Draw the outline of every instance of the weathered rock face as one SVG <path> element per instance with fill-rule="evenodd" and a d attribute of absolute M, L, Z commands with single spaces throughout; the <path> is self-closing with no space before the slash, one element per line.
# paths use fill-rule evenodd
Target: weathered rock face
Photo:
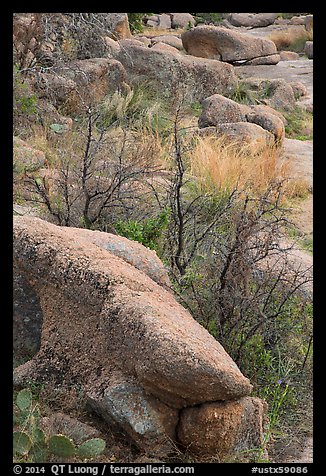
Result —
<path fill-rule="evenodd" d="M 77 85 L 82 86 L 86 86 L 92 83 L 98 83 L 102 81 L 107 91 L 116 89 L 126 78 L 126 74 L 121 64 L 116 60 L 108 58 L 91 58 L 93 59 L 78 60 L 74 61 L 67 65 L 66 72 L 66 76 L 76 82 Z"/>
<path fill-rule="evenodd" d="M 185 28 L 189 26 L 189 25 L 194 26 L 196 22 L 193 16 L 189 13 L 170 13 L 171 18 L 171 22 L 172 28 Z"/>
<path fill-rule="evenodd" d="M 206 98 L 202 103 L 202 112 L 198 120 L 198 124 L 201 128 L 219 124 L 220 123 L 225 123 L 240 122 L 245 120 L 245 116 L 242 109 L 240 104 L 219 94 L 215 94 L 211 96 Z"/>
<path fill-rule="evenodd" d="M 299 58 L 299 54 L 295 52 L 289 51 L 280 51 L 279 56 L 280 54 L 280 60 L 283 61 L 287 61 L 298 60 Z"/>
<path fill-rule="evenodd" d="M 305 16 L 303 15 L 299 15 L 301 16 L 293 16 L 290 20 L 290 24 L 295 25 L 304 25 L 305 23 Z"/>
<path fill-rule="evenodd" d="M 108 29 L 109 29 L 113 39 L 118 40 L 126 38 L 131 38 L 132 36 L 130 31 L 128 17 L 127 13 L 108 13 L 106 18 Z"/>
<path fill-rule="evenodd" d="M 108 36 L 105 36 L 103 39 L 106 45 L 107 53 L 108 57 L 111 57 L 115 55 L 120 49 L 119 41 L 115 40 Z"/>
<path fill-rule="evenodd" d="M 126 79 L 126 72 L 121 63 L 114 59 L 110 58 L 91 58 L 93 59 L 78 60 L 67 63 L 63 69 L 57 68 L 56 71 L 49 73 L 40 73 L 38 80 L 35 85 L 39 92 L 44 94 L 55 106 L 59 106 L 63 103 L 71 101 L 78 101 L 81 96 L 88 101 L 99 101 L 107 94 L 121 88 Z M 118 44 L 108 37 L 108 41 Z M 121 47 L 117 46 L 118 50 Z"/>
<path fill-rule="evenodd" d="M 252 27 L 250 28 L 264 27 L 272 24 L 276 21 L 277 13 L 231 13 L 226 19 L 233 25 L 239 27 L 243 26 L 244 27 Z"/>
<path fill-rule="evenodd" d="M 304 20 L 305 27 L 307 31 L 312 31 L 313 29 L 313 15 L 306 15 L 305 18 L 305 22 Z"/>
<path fill-rule="evenodd" d="M 55 434 L 64 434 L 71 438 L 78 446 L 83 443 L 87 440 L 91 438 L 98 438 L 102 436 L 100 432 L 95 428 L 65 414 L 60 412 L 56 412 L 48 416 L 42 418 L 40 425 L 42 429 L 45 433 L 47 437 L 49 437 Z"/>
<path fill-rule="evenodd" d="M 171 35 L 159 35 L 157 36 L 152 38 L 151 41 L 152 44 L 157 44 L 155 43 L 161 42 L 169 45 L 179 50 L 183 50 L 183 47 L 181 39 L 175 36 Z"/>
<path fill-rule="evenodd" d="M 115 420 L 141 447 L 154 443 L 163 444 L 167 436 L 172 438 L 178 421 L 178 409 L 207 402 L 235 399 L 250 394 L 251 385 L 222 347 L 206 330 L 199 325 L 171 294 L 145 274 L 123 260 L 78 234 L 81 230 L 58 227 L 37 218 L 25 216 L 14 218 L 14 262 L 17 270 L 26 276 L 36 295 L 43 313 L 41 348 L 33 359 L 15 369 L 14 382 L 23 386 L 27 380 L 65 384 L 78 384 L 86 393 L 90 405 L 109 421 Z"/>
<path fill-rule="evenodd" d="M 290 84 L 288 84 L 285 80 L 281 79 L 276 79 L 268 82 L 268 96 L 265 100 L 266 104 L 276 109 L 290 109 L 294 107 L 296 101 L 293 90 Z"/>
<path fill-rule="evenodd" d="M 122 259 L 147 275 L 154 281 L 163 287 L 170 288 L 171 284 L 169 279 L 168 274 L 161 261 L 157 256 L 155 252 L 135 241 L 130 240 L 121 236 L 103 232 L 70 227 L 66 231 L 67 237 L 77 242 L 79 239 L 86 240 Z"/>
<path fill-rule="evenodd" d="M 171 19 L 170 15 L 164 13 L 162 14 L 149 16 L 147 19 L 146 25 L 149 26 L 154 27 L 158 29 L 170 29 L 171 27 Z"/>
<path fill-rule="evenodd" d="M 266 62 L 271 61 L 270 56 L 275 62 L 275 55 L 278 56 L 276 47 L 274 43 L 268 39 L 258 38 L 246 33 L 242 33 L 222 27 L 208 26 L 198 26 L 182 33 L 181 37 L 184 47 L 188 54 L 204 58 L 215 59 L 226 62 L 239 62 L 259 59 Z"/>
<path fill-rule="evenodd" d="M 261 100 L 262 103 L 275 109 L 290 109 L 295 106 L 296 100 L 293 89 L 291 85 L 293 83 L 283 79 L 268 79 L 258 78 L 252 77 L 254 78 L 247 78 L 245 82 L 251 90 L 255 91 L 259 91 L 263 97 Z"/>
<path fill-rule="evenodd" d="M 140 35 L 135 35 L 134 38 L 135 38 L 146 46 L 149 47 L 152 43 L 151 38 L 144 35 L 138 34 Z M 162 36 L 164 36 L 163 34 Z"/>
<path fill-rule="evenodd" d="M 146 394 L 136 381 L 131 378 L 126 379 L 116 372 L 111 378 L 110 385 L 102 392 L 89 392 L 87 403 L 90 408 L 101 416 L 110 425 L 119 429 L 123 428 L 139 446 L 154 453 L 168 452 L 170 448 L 170 440 L 176 440 L 176 423 L 178 420 L 178 410 L 170 407 L 151 395 Z"/>
<path fill-rule="evenodd" d="M 246 114 L 246 119 L 249 123 L 253 123 L 258 125 L 267 131 L 274 135 L 275 142 L 280 146 L 283 142 L 285 134 L 285 130 L 284 125 L 281 119 L 275 115 L 264 112 L 253 112 Z"/>
<path fill-rule="evenodd" d="M 240 142 L 249 142 L 253 145 L 257 144 L 266 145 L 274 141 L 280 145 L 284 138 L 285 130 L 281 115 L 268 106 L 251 106 L 243 105 L 217 94 L 215 94 L 205 99 L 202 103 L 203 109 L 198 121 L 199 128 L 208 128 L 215 125 L 217 135 L 224 134 L 233 140 Z"/>
<path fill-rule="evenodd" d="M 14 168 L 18 171 L 31 171 L 36 170 L 40 168 L 45 164 L 46 158 L 44 152 L 36 149 L 32 147 L 24 141 L 18 137 L 13 137 L 13 144 L 14 145 L 13 152 L 13 160 Z"/>
<path fill-rule="evenodd" d="M 224 94 L 228 94 L 234 91 L 237 83 L 237 79 L 234 70 L 233 66 L 220 62 L 207 59 L 193 57 L 165 51 L 156 51 L 151 48 L 142 47 L 132 44 L 124 45 L 114 57 L 122 63 L 128 73 L 139 79 L 154 81 L 162 94 L 176 96 L 180 91 L 185 90 L 191 95 L 193 100 L 201 100 L 210 95 L 215 93 Z"/>
<path fill-rule="evenodd" d="M 289 83 L 293 91 L 294 95 L 296 99 L 307 95 L 308 93 L 308 91 L 306 87 L 302 82 L 298 81 L 294 81 Z"/>
<path fill-rule="evenodd" d="M 162 42 L 156 42 L 152 47 L 153 50 L 155 51 L 170 52 L 174 54 L 178 54 L 179 52 L 179 50 L 174 47 Z"/>
<path fill-rule="evenodd" d="M 259 125 L 247 122 L 236 122 L 232 123 L 218 124 L 216 127 L 216 136 L 224 135 L 233 142 L 241 144 L 250 144 L 256 149 L 260 147 L 265 147 L 273 144 L 274 138 L 272 134 Z"/>
<path fill-rule="evenodd" d="M 13 344 L 15 366 L 20 364 L 32 358 L 40 348 L 43 313 L 37 296 L 32 286 L 30 285 L 25 276 L 16 269 L 14 273 L 14 297 L 13 332 L 14 346 Z M 93 231 L 85 229 L 66 228 L 67 238 L 77 243 L 81 238 L 119 257 L 136 268 L 143 272 L 160 285 L 166 288 L 170 288 L 170 282 L 167 272 L 154 251 L 146 248 L 141 244 L 127 239 L 123 237 L 98 231 Z M 24 211 L 19 214 L 31 214 L 30 210 Z"/>
<path fill-rule="evenodd" d="M 272 55 L 257 57 L 259 58 L 254 58 L 245 62 L 246 65 L 250 65 L 254 66 L 261 65 L 276 65 L 280 60 L 280 55 L 278 54 L 272 54 Z"/>
<path fill-rule="evenodd" d="M 202 455 L 211 456 L 216 455 L 220 458 L 224 458 L 233 453 L 237 453 L 254 449 L 262 446 L 263 442 L 263 437 L 264 421 L 266 418 L 266 408 L 263 402 L 259 398 L 246 397 L 236 401 L 208 403 L 195 407 L 182 410 L 178 427 L 178 439 L 193 452 Z"/>
<path fill-rule="evenodd" d="M 66 101 L 68 97 L 75 93 L 77 89 L 77 84 L 73 80 L 56 73 L 40 73 L 36 85 L 39 94 L 43 94 L 47 99 L 51 100 L 51 103 L 57 106 L 59 106 Z"/>
<path fill-rule="evenodd" d="M 313 41 L 307 41 L 304 48 L 304 53 L 307 55 L 308 59 L 313 59 Z"/>
<path fill-rule="evenodd" d="M 29 283 L 24 275 L 18 269 L 14 269 L 13 292 L 13 358 L 15 367 L 31 359 L 36 354 L 40 347 L 41 341 L 41 331 L 43 319 L 43 315 L 38 298 L 33 288 Z"/>
<path fill-rule="evenodd" d="M 257 104 L 259 105 L 251 105 L 246 108 L 245 112 L 246 114 L 250 112 L 256 112 L 260 114 L 265 114 L 265 113 L 274 115 L 278 117 L 282 121 L 284 125 L 287 125 L 287 121 L 281 112 L 278 111 L 267 105 L 261 104 Z"/>

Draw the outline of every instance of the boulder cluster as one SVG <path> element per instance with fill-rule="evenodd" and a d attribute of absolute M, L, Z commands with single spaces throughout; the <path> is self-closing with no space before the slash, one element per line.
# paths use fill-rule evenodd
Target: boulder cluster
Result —
<path fill-rule="evenodd" d="M 23 386 L 29 381 L 44 383 L 55 381 L 58 386 L 77 385 L 85 394 L 90 408 L 95 411 L 109 424 L 121 428 L 142 448 L 159 453 L 168 452 L 173 441 L 203 455 L 218 454 L 222 457 L 234 452 L 261 446 L 263 439 L 263 428 L 266 411 L 264 402 L 250 396 L 252 386 L 220 344 L 177 302 L 169 289 L 169 281 L 163 266 L 154 252 L 137 243 L 106 233 L 57 226 L 34 217 L 27 216 L 14 218 L 15 316 L 16 353 L 21 352 L 25 344 L 36 352 L 33 358 L 15 369 L 14 382 L 16 386 Z M 20 319 L 33 314 L 33 323 L 19 339 Z"/>

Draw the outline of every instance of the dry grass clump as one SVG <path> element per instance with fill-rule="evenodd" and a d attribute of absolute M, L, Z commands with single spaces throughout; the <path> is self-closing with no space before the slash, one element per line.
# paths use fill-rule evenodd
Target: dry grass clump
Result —
<path fill-rule="evenodd" d="M 155 36 L 168 35 L 176 36 L 180 35 L 185 31 L 183 28 L 169 29 L 165 29 L 154 27 L 145 27 L 141 35 L 153 37 Z"/>
<path fill-rule="evenodd" d="M 313 36 L 312 31 L 308 31 L 302 26 L 295 26 L 283 30 L 273 31 L 267 38 L 274 42 L 276 46 L 278 51 L 284 50 L 288 50 L 296 52 L 302 52 L 304 48 L 305 42 L 312 40 Z"/>
<path fill-rule="evenodd" d="M 294 198 L 307 193 L 309 189 L 308 183 L 302 179 L 293 176 L 293 162 L 282 160 L 280 149 L 272 145 L 266 147 L 247 145 L 240 146 L 234 142 L 231 142 L 222 136 L 217 138 L 213 136 L 198 139 L 194 148 L 189 154 L 190 168 L 191 174 L 197 178 L 203 192 L 213 193 L 217 190 L 228 190 L 236 188 L 257 193 L 264 191 L 272 181 L 284 181 L 284 198 Z"/>

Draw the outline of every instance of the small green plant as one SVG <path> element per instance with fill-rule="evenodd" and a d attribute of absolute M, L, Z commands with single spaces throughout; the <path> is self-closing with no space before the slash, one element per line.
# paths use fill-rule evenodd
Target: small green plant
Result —
<path fill-rule="evenodd" d="M 63 125 L 61 124 L 54 123 L 49 126 L 51 130 L 58 134 L 62 134 L 63 133 L 65 129 Z"/>
<path fill-rule="evenodd" d="M 266 462 L 266 460 L 263 456 L 273 433 L 273 431 L 278 422 L 280 415 L 280 410 L 288 394 L 289 386 L 280 379 L 279 379 L 274 387 L 273 396 L 273 400 L 272 404 L 269 408 L 269 421 L 268 428 L 265 434 L 263 443 L 258 453 L 256 462 L 259 463 Z"/>
<path fill-rule="evenodd" d="M 242 81 L 238 81 L 238 83 L 234 91 L 230 97 L 230 99 L 231 99 L 239 103 L 244 104 L 250 105 L 259 104 L 260 102 L 259 92 L 251 89 L 249 84 L 246 83 Z"/>
<path fill-rule="evenodd" d="M 220 13 L 209 13 L 205 12 L 207 13 L 192 13 L 192 14 L 197 22 L 197 23 L 214 24 L 220 24 L 223 19 L 222 14 Z"/>
<path fill-rule="evenodd" d="M 94 438 L 89 440 L 88 440 L 79 446 L 77 450 L 79 456 L 86 459 L 91 458 L 100 454 L 104 451 L 105 447 L 105 441 L 102 439 L 98 438 Z"/>
<path fill-rule="evenodd" d="M 311 140 L 313 137 L 313 114 L 307 111 L 303 110 L 299 107 L 295 107 L 290 111 L 281 111 L 287 122 L 285 126 L 285 132 L 286 136 L 294 139 L 301 140 Z"/>
<path fill-rule="evenodd" d="M 145 16 L 149 16 L 153 14 L 151 13 L 128 13 L 129 25 L 132 34 L 133 33 L 140 33 L 144 31 L 143 19 Z"/>
<path fill-rule="evenodd" d="M 157 218 L 153 218 L 145 220 L 141 222 L 133 220 L 129 220 L 125 222 L 121 220 L 115 223 L 114 227 L 119 234 L 128 238 L 132 240 L 137 241 L 149 248 L 153 250 L 158 251 L 159 245 L 159 240 L 163 232 L 167 228 L 169 214 L 169 210 L 164 210 Z"/>
<path fill-rule="evenodd" d="M 196 102 L 191 103 L 190 107 L 191 111 L 191 113 L 197 117 L 199 117 L 202 111 L 202 106 L 200 102 L 196 101 Z"/>
<path fill-rule="evenodd" d="M 313 253 L 313 238 L 311 237 L 307 237 L 302 240 L 302 247 L 307 251 L 311 253 Z"/>
<path fill-rule="evenodd" d="M 42 417 L 39 409 L 39 405 L 33 402 L 33 395 L 31 389 L 25 388 L 17 394 L 14 404 L 13 421 L 15 429 L 13 433 L 13 446 L 15 461 L 40 463 L 46 462 L 51 454 L 57 456 L 64 458 L 69 458 L 78 457 L 84 459 L 91 459 L 100 454 L 104 451 L 106 445 L 104 440 L 100 438 L 89 439 L 78 446 L 74 443 L 72 439 L 62 434 L 58 434 L 52 435 L 47 438 L 41 427 L 41 423 Z"/>
<path fill-rule="evenodd" d="M 48 440 L 48 446 L 49 450 L 52 454 L 66 458 L 73 457 L 76 452 L 76 448 L 72 440 L 66 436 L 61 434 L 51 436 Z"/>
<path fill-rule="evenodd" d="M 192 21 L 189 21 L 185 28 L 185 30 L 191 30 L 193 26 L 191 22 Z"/>
<path fill-rule="evenodd" d="M 18 67 L 15 64 L 13 72 L 13 80 L 14 102 L 14 112 L 16 108 L 20 114 L 33 115 L 37 114 L 37 99 L 36 95 L 29 90 L 28 85 L 24 81 L 24 79 Z"/>

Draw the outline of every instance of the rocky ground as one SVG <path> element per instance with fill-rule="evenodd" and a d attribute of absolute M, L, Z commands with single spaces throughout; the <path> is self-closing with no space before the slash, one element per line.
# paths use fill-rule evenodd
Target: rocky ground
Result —
<path fill-rule="evenodd" d="M 311 60 L 299 59 L 294 61 L 282 61 L 272 67 L 267 65 L 251 66 L 241 66 L 236 69 L 241 78 L 246 78 L 254 76 L 269 79 L 276 79 L 280 78 L 284 79 L 288 82 L 293 81 L 301 81 L 306 87 L 308 92 L 307 96 L 298 102 L 313 107 L 313 66 Z M 309 140 L 305 141 L 287 138 L 285 138 L 283 147 L 285 159 L 294 158 L 294 170 L 297 175 L 308 180 L 312 189 L 313 181 L 313 141 Z M 310 436 L 303 440 L 298 441 L 294 440 L 289 442 L 278 450 L 280 459 L 276 462 L 287 463 L 309 463 L 313 462 L 313 438 Z M 311 193 L 307 198 L 299 204 L 297 208 L 292 212 L 291 218 L 302 234 L 306 237 L 312 237 L 313 233 L 313 197 Z M 311 253 L 299 249 L 295 254 L 295 258 L 307 266 L 312 266 L 313 260 Z M 250 33 L 265 36 L 274 30 L 279 30 L 279 27 L 268 27 L 250 31 Z"/>
<path fill-rule="evenodd" d="M 308 93 L 305 97 L 300 99 L 298 103 L 313 105 L 313 63 L 310 59 L 298 58 L 300 59 L 289 61 L 281 61 L 272 67 L 270 65 L 242 66 L 238 66 L 236 70 L 239 77 L 244 78 L 252 77 L 270 79 L 277 79 L 279 78 L 284 79 L 288 82 L 295 81 L 300 81 L 306 86 Z"/>

